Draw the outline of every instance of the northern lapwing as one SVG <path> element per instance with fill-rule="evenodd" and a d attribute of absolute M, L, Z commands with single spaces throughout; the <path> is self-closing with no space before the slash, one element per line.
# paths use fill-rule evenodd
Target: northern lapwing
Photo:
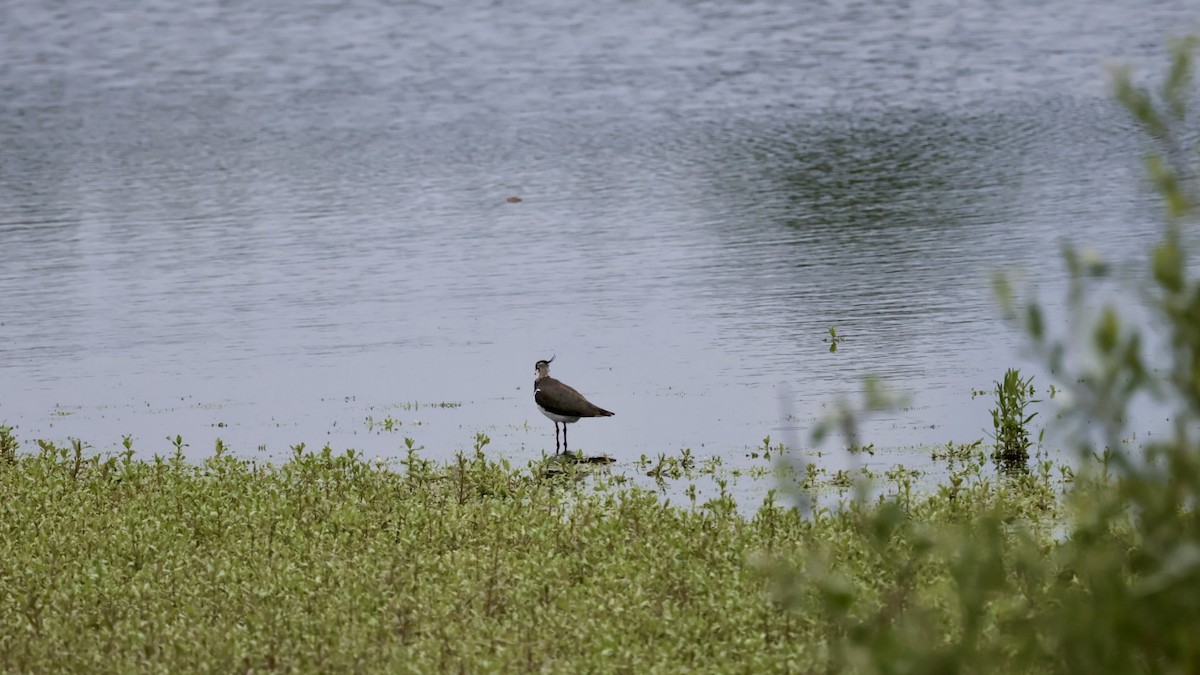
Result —
<path fill-rule="evenodd" d="M 554 360 L 553 356 L 550 360 L 539 360 L 535 365 L 534 399 L 540 411 L 555 423 L 556 439 L 556 454 L 559 454 L 558 425 L 562 422 L 562 451 L 567 452 L 567 424 L 576 422 L 583 417 L 607 417 L 615 414 L 591 403 L 581 394 L 573 388 L 549 376 L 549 364 Z"/>

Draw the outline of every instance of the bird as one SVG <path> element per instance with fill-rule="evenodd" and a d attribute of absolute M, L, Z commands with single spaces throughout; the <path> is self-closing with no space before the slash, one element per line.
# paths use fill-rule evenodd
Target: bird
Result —
<path fill-rule="evenodd" d="M 576 422 L 583 417 L 611 417 L 614 413 L 594 405 L 575 389 L 551 377 L 549 373 L 550 364 L 554 359 L 554 355 L 550 360 L 538 360 L 535 365 L 534 399 L 540 411 L 555 423 L 556 439 L 556 456 L 559 452 L 558 424 L 562 422 L 562 452 L 567 452 L 567 424 Z"/>

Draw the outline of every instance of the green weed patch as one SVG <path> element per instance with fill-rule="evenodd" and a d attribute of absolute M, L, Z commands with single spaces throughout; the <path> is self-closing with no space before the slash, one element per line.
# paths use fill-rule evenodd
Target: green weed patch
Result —
<path fill-rule="evenodd" d="M 930 551 L 937 532 L 992 526 L 1004 542 L 1029 542 L 1042 552 L 1053 551 L 1060 499 L 1049 477 L 991 478 L 982 455 L 951 470 L 958 487 L 922 495 L 900 493 L 875 503 L 809 512 L 770 501 L 748 516 L 727 495 L 687 506 L 667 505 L 657 493 L 578 471 L 546 472 L 539 462 L 517 469 L 478 450 L 443 466 L 424 462 L 413 449 L 397 466 L 369 463 L 351 453 L 297 451 L 287 463 L 262 465 L 219 452 L 198 466 L 175 457 L 81 456 L 81 445 L 63 449 L 44 442 L 36 453 L 18 452 L 0 471 L 0 669 L 15 672 L 245 671 L 258 670 L 429 672 L 438 671 L 792 671 L 830 668 L 842 662 L 838 646 L 854 621 L 873 622 L 899 602 L 921 607 L 951 640 L 969 620 L 985 622 L 998 652 L 1003 652 L 1003 624 L 1014 611 L 1031 611 L 1054 581 L 1052 574 L 1029 585 L 1027 598 L 990 602 L 979 617 L 966 616 L 954 600 L 960 550 Z M 1017 577 L 1021 560 L 1000 554 L 984 572 Z"/>

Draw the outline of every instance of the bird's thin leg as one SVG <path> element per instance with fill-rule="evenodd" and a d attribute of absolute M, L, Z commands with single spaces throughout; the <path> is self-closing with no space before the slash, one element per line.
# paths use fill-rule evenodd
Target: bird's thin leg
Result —
<path fill-rule="evenodd" d="M 567 425 L 565 422 L 563 425 L 563 452 L 566 453 L 568 452 L 567 443 Z"/>
<path fill-rule="evenodd" d="M 560 453 L 559 436 L 559 423 L 555 420 L 556 443 L 556 455 Z"/>

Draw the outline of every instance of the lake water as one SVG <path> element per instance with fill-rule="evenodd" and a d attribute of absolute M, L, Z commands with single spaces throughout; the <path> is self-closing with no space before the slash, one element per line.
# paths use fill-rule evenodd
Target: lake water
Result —
<path fill-rule="evenodd" d="M 1106 67 L 1125 62 L 1152 78 L 1166 69 L 1165 36 L 1200 28 L 1195 1 L 832 2 L 647 0 L 606 4 L 541 0 L 423 4 L 379 1 L 258 3 L 136 1 L 121 3 L 10 0 L 0 6 L 0 416 L 23 439 L 80 437 L 99 450 L 116 450 L 127 433 L 143 456 L 170 451 L 166 436 L 182 435 L 193 458 L 208 455 L 218 437 L 239 453 L 279 457 L 298 442 L 397 457 L 407 435 L 437 458 L 471 447 L 478 431 L 493 438 L 489 450 L 521 461 L 553 450 L 553 428 L 532 404 L 533 362 L 557 354 L 552 372 L 617 415 L 571 426 L 571 447 L 628 460 L 682 449 L 737 458 L 768 435 L 800 443 L 814 419 L 873 372 L 911 395 L 912 404 L 869 425 L 867 440 L 887 449 L 977 439 L 990 427 L 989 397 L 970 398 L 1023 360 L 1020 337 L 1001 323 L 989 280 L 994 271 L 1019 269 L 1055 304 L 1065 277 L 1056 251 L 1064 240 L 1091 244 L 1102 254 L 1127 257 L 1156 235 L 1156 201 L 1141 182 L 1142 137 L 1112 100 Z M 822 341 L 830 325 L 847 338 L 835 354 Z"/>

